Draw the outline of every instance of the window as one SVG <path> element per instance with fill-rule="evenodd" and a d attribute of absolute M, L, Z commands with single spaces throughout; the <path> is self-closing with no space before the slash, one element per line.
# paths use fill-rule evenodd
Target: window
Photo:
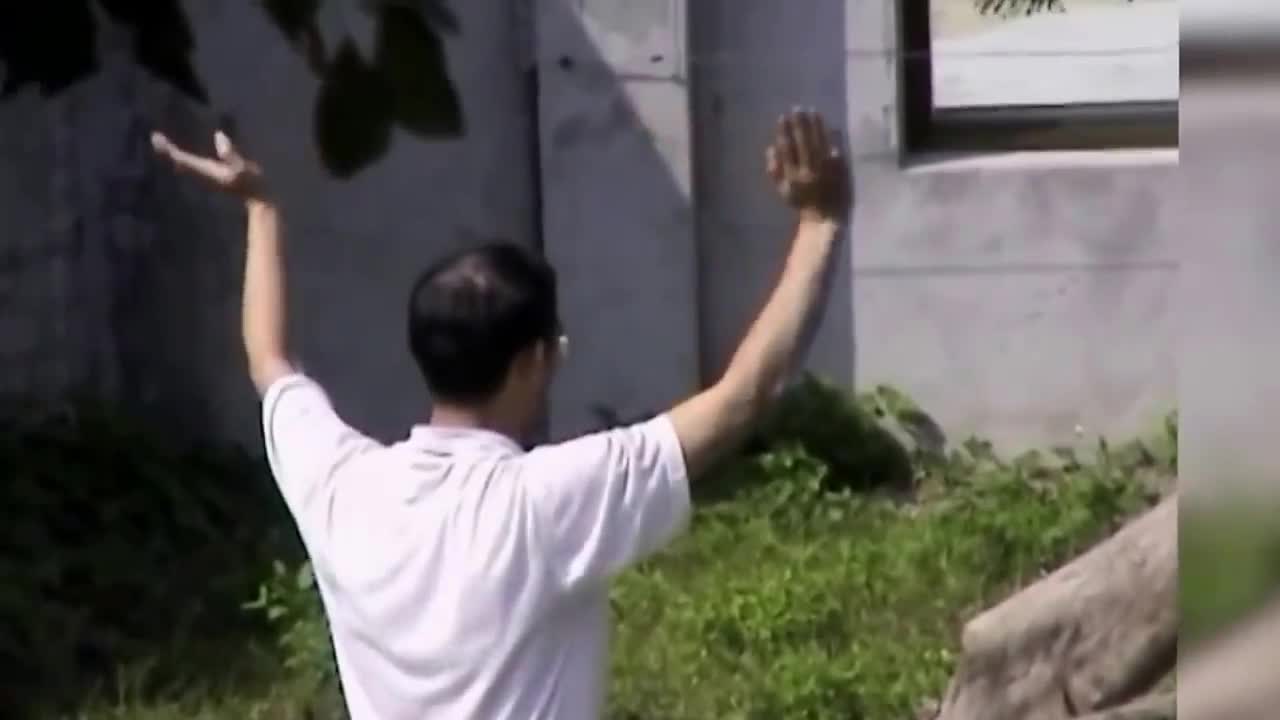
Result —
<path fill-rule="evenodd" d="M 1050 149 L 1176 146 L 1179 90 L 1179 0 L 901 0 L 903 33 L 904 134 L 908 150 Z"/>

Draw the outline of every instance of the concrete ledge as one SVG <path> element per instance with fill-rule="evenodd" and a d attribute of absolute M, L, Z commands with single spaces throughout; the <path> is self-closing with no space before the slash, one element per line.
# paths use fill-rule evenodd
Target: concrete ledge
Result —
<path fill-rule="evenodd" d="M 1025 170 L 1063 168 L 1099 168 L 1161 166 L 1177 165 L 1179 161 L 1179 148 L 1143 148 L 1138 149 L 1050 151 L 972 152 L 943 152 L 914 154 L 907 157 L 903 167 L 904 173 L 913 174 L 982 170 Z"/>

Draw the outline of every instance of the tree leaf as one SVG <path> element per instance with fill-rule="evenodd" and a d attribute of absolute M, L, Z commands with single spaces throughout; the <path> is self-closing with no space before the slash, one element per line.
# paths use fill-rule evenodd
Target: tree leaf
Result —
<path fill-rule="evenodd" d="M 1042 11 L 1060 9 L 1062 0 L 974 0 L 975 5 L 981 14 L 992 14 L 1011 15 L 1020 12 L 1029 15 Z"/>
<path fill-rule="evenodd" d="M 54 95 L 94 73 L 98 67 L 96 51 L 96 23 L 87 0 L 48 0 L 40 3 L 21 3 L 13 2 L 0 4 L 0 64 L 4 71 L 4 82 L 0 89 L 0 98 L 10 96 L 32 83 L 37 85 L 44 96 Z"/>
<path fill-rule="evenodd" d="M 297 589 L 303 591 L 311 589 L 314 584 L 314 576 L 310 562 L 304 562 L 299 567 L 296 574 L 295 581 Z"/>
<path fill-rule="evenodd" d="M 980 14 L 996 14 L 1007 16 L 1019 14 L 1028 15 L 1046 11 L 1061 11 L 1066 9 L 1067 3 L 1063 0 L 972 0 Z"/>
<path fill-rule="evenodd" d="M 153 37 L 139 36 L 135 45 L 135 60 L 151 74 L 193 100 L 207 104 L 209 100 L 208 93 L 196 72 L 188 54 L 180 52 Z"/>
<path fill-rule="evenodd" d="M 323 40 L 317 24 L 317 16 L 320 6 L 319 0 L 260 0 L 263 8 L 269 19 L 277 28 L 289 43 L 295 47 L 306 59 L 309 67 L 318 74 L 322 73 L 326 64 L 326 51 Z"/>
<path fill-rule="evenodd" d="M 315 138 L 323 164 L 336 178 L 349 178 L 375 161 L 385 153 L 390 143 L 393 112 L 392 94 L 382 74 L 364 62 L 356 46 L 347 39 L 339 47 L 326 71 L 317 99 L 314 114 Z"/>
<path fill-rule="evenodd" d="M 361 7 L 366 13 L 377 16 L 387 9 L 401 9 L 413 12 L 423 19 L 431 28 L 443 34 L 455 34 L 461 29 L 456 15 L 443 0 L 362 0 Z"/>
<path fill-rule="evenodd" d="M 319 0 L 261 0 L 261 4 L 271 22 L 290 40 L 294 40 L 300 32 L 311 26 L 314 22 L 320 6 Z"/>
<path fill-rule="evenodd" d="M 459 98 L 447 71 L 447 63 L 441 38 L 426 22 L 419 12 L 401 5 L 387 5 L 382 8 L 378 15 L 374 62 L 385 78 L 392 93 L 395 120 L 405 130 L 421 138 L 461 135 L 463 131 L 463 121 Z"/>
<path fill-rule="evenodd" d="M 130 27 L 134 37 L 135 60 L 157 78 L 194 100 L 207 103 L 208 95 L 191 62 L 191 54 L 195 45 L 194 34 L 179 0 L 150 0 L 144 3 L 133 0 L 98 0 L 105 12 L 114 20 Z"/>

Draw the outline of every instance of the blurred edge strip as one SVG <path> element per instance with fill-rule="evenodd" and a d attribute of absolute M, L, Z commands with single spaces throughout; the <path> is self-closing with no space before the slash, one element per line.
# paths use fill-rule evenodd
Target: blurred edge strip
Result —
<path fill-rule="evenodd" d="M 1215 34 L 1199 35 L 1188 35 L 1182 42 L 1180 67 L 1182 79 L 1214 79 L 1232 77 L 1270 75 L 1280 81 L 1280 34 L 1258 33 L 1227 36 Z"/>

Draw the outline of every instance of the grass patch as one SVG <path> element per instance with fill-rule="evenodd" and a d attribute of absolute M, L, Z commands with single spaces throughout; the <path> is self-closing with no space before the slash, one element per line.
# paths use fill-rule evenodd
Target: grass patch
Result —
<path fill-rule="evenodd" d="M 939 695 L 951 673 L 960 629 L 966 619 L 1112 532 L 1125 519 L 1156 500 L 1155 486 L 1145 481 L 1177 465 L 1173 422 L 1159 438 L 1114 449 L 1102 444 L 1094 461 L 1085 464 L 1065 449 L 1048 457 L 1033 452 L 1006 463 L 985 443 L 973 440 L 946 454 L 910 453 L 909 487 L 869 485 L 866 465 L 839 470 L 848 450 L 833 455 L 798 438 L 829 438 L 853 427 L 871 448 L 882 448 L 879 427 L 921 417 L 906 399 L 882 388 L 846 404 L 858 412 L 835 424 L 831 413 L 792 415 L 799 430 L 720 471 L 729 479 L 755 478 L 737 497 L 701 509 L 691 533 L 661 557 L 622 577 L 612 592 L 616 623 L 609 717 L 622 719 L 769 718 L 857 718 L 885 720 L 911 717 L 923 700 Z M 800 391 L 813 396 L 799 404 L 832 402 L 842 396 L 834 389 L 811 383 Z M 881 475 L 900 482 L 898 460 L 880 449 L 868 454 L 888 461 L 892 470 Z"/>
<path fill-rule="evenodd" d="M 1212 509 L 1195 509 L 1187 504 L 1180 517 L 1179 540 L 1180 608 L 1180 642 L 1184 648 L 1194 648 L 1215 634 L 1263 607 L 1280 590 L 1280 529 L 1275 522 L 1275 503 L 1228 504 Z"/>
<path fill-rule="evenodd" d="M 611 591 L 615 628 L 607 717 L 623 720 L 830 718 L 900 720 L 940 693 L 953 667 L 958 635 L 964 620 L 1113 531 L 1125 519 L 1154 502 L 1160 489 L 1150 481 L 1177 466 L 1174 422 L 1151 440 L 1113 448 L 1104 443 L 1086 460 L 1066 450 L 1003 460 L 977 439 L 940 451 L 936 429 L 908 399 L 886 388 L 854 397 L 812 379 L 793 391 L 745 454 L 728 462 L 697 489 L 702 498 L 690 533 L 650 562 L 623 575 Z M 145 666 L 128 681 L 105 685 L 88 700 L 76 695 L 77 717 L 111 720 L 342 718 L 327 636 L 308 571 L 287 553 L 273 567 L 247 562 L 257 582 L 256 593 L 222 593 L 206 600 L 261 621 L 268 631 L 235 636 L 240 657 L 220 674 L 171 652 L 163 682 L 152 680 Z M 194 658 L 204 640 L 191 635 L 186 647 Z"/>

